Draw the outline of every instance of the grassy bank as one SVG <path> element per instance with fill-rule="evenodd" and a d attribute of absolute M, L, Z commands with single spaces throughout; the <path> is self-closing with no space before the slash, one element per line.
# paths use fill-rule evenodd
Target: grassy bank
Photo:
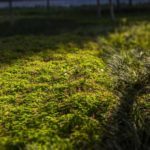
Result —
<path fill-rule="evenodd" d="M 35 10 L 29 10 L 21 13 L 17 10 L 12 22 L 9 18 L 3 11 L 0 16 L 0 114 L 0 149 L 25 149 L 29 150 L 40 149 L 52 150 L 57 149 L 117 149 L 125 150 L 126 149 L 148 149 L 149 145 L 150 132 L 149 123 L 149 84 L 150 80 L 149 77 L 150 35 L 150 26 L 148 14 L 133 14 L 129 16 L 123 14 L 117 17 L 116 22 L 112 22 L 107 15 L 101 19 L 97 18 L 94 13 L 89 15 L 78 13 L 66 11 L 58 11 L 48 14 L 43 12 L 37 15 Z"/>

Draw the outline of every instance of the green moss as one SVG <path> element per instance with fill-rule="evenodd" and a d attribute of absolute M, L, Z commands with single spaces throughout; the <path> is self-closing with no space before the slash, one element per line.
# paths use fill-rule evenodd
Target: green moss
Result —
<path fill-rule="evenodd" d="M 145 69 L 145 62 L 139 62 L 138 57 L 134 57 L 134 53 L 133 49 L 140 49 L 140 54 L 149 55 L 149 24 L 146 20 L 139 22 L 137 21 L 135 26 L 132 21 L 124 20 L 126 21 L 119 20 L 111 26 L 110 22 L 107 18 L 101 21 L 95 17 L 85 18 L 81 15 L 78 19 L 76 15 L 72 18 L 61 14 L 57 19 L 56 16 L 44 17 L 31 16 L 31 18 L 26 16 L 17 16 L 15 22 L 12 26 L 5 27 L 3 23 L 7 23 L 7 18 L 0 22 L 0 26 L 3 27 L 4 31 L 8 28 L 7 32 L 0 36 L 0 90 L 0 148 L 5 149 L 40 149 L 65 149 L 90 149 L 101 147 L 101 142 L 109 122 L 118 108 L 120 102 L 116 91 L 114 90 L 118 84 L 116 78 L 122 79 L 126 81 L 134 81 L 138 80 L 138 72 Z M 111 68 L 106 62 L 110 61 L 116 67 L 116 61 L 114 55 L 119 55 L 120 60 L 129 67 L 118 70 L 113 69 L 119 73 L 117 75 L 112 73 Z M 148 102 L 140 103 L 140 107 L 148 107 Z M 65 17 L 69 20 L 68 24 L 62 24 Z M 53 19 L 54 25 L 49 27 L 50 23 L 48 19 Z M 142 113 L 144 117 L 147 116 L 147 113 Z M 43 21 L 43 26 L 41 23 L 41 18 Z M 42 26 L 44 31 L 40 31 Z M 28 31 L 33 31 L 30 35 Z M 21 24 L 22 28 L 17 27 Z M 141 100 L 145 101 L 146 97 Z M 125 76 L 128 72 L 129 76 Z"/>

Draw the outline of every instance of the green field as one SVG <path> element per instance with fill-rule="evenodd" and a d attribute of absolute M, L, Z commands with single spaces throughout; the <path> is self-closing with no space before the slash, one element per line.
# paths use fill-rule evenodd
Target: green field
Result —
<path fill-rule="evenodd" d="M 150 75 L 150 17 L 148 13 L 135 13 L 118 15 L 116 21 L 112 22 L 108 16 L 104 14 L 103 18 L 98 18 L 94 13 L 88 12 L 65 10 L 55 10 L 51 12 L 32 10 L 16 10 L 10 18 L 5 11 L 0 11 L 0 150 L 57 150 L 86 149 L 113 150 L 148 150 L 150 138 L 150 110 L 150 95 L 149 91 Z"/>

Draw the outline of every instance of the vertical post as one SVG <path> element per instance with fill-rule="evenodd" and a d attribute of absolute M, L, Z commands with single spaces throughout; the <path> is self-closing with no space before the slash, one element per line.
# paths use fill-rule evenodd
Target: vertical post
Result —
<path fill-rule="evenodd" d="M 8 1 L 9 5 L 9 11 L 10 23 L 13 24 L 14 22 L 13 11 L 12 13 L 13 5 L 13 0 L 10 0 Z"/>
<path fill-rule="evenodd" d="M 133 1 L 131 0 L 129 0 L 129 6 L 131 7 L 133 5 Z"/>
<path fill-rule="evenodd" d="M 114 20 L 115 20 L 114 9 L 113 3 L 112 0 L 109 0 L 110 11 L 111 19 Z"/>
<path fill-rule="evenodd" d="M 120 0 L 116 0 L 117 5 L 117 9 L 120 10 Z"/>
<path fill-rule="evenodd" d="M 97 0 L 97 11 L 98 17 L 101 17 L 101 9 L 100 0 Z"/>
<path fill-rule="evenodd" d="M 12 0 L 9 0 L 9 11 L 11 15 L 12 12 Z"/>
<path fill-rule="evenodd" d="M 48 10 L 49 10 L 50 4 L 50 0 L 45 1 L 48 3 L 46 5 L 47 9 Z"/>

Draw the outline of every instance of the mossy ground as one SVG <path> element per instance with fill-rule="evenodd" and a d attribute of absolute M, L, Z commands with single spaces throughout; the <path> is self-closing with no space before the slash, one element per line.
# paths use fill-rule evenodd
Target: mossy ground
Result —
<path fill-rule="evenodd" d="M 140 77 L 148 73 L 147 66 L 149 66 L 150 30 L 149 16 L 145 14 L 133 14 L 130 16 L 123 15 L 118 17 L 117 21 L 112 23 L 108 16 L 101 19 L 97 18 L 93 13 L 88 16 L 78 12 L 78 13 L 66 11 L 58 11 L 51 13 L 37 13 L 32 10 L 25 11 L 17 10 L 14 15 L 13 22 L 9 23 L 9 18 L 2 13 L 0 23 L 0 89 L 0 141 L 1 149 L 72 149 L 94 149 L 101 148 L 108 124 L 113 120 L 113 114 L 117 111 L 120 104 L 120 97 L 116 90 L 118 90 L 123 95 L 127 85 L 131 85 L 138 81 Z M 142 116 L 147 123 L 149 113 L 148 111 L 149 103 L 148 99 L 149 95 L 145 93 L 135 101 L 133 107 L 134 121 L 135 125 L 140 125 L 140 130 L 145 124 L 142 118 L 139 120 L 138 116 Z M 141 109 L 145 109 L 144 113 Z"/>

